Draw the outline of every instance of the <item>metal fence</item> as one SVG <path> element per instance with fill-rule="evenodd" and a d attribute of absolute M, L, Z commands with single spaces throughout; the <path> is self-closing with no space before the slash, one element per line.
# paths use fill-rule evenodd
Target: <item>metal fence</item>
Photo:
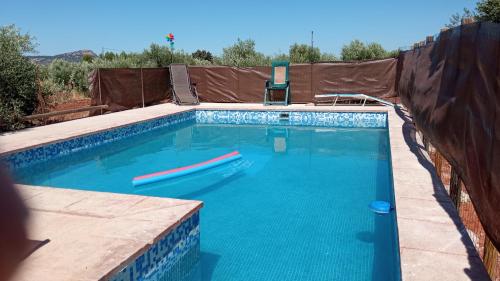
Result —
<path fill-rule="evenodd" d="M 456 208 L 470 238 L 492 281 L 500 281 L 500 256 L 499 252 L 490 241 L 481 224 L 478 216 L 465 187 L 462 181 L 455 170 L 437 149 L 423 136 L 423 143 L 435 167 L 436 172 L 442 181 L 449 196 Z"/>

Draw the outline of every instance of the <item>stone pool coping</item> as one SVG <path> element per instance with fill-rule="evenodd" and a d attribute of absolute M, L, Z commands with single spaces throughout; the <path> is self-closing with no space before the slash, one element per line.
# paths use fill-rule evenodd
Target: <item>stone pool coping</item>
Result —
<path fill-rule="evenodd" d="M 50 242 L 38 249 L 25 260 L 14 278 L 15 281 L 42 280 L 62 281 L 67 280 L 89 281 L 94 280 L 107 280 L 179 225 L 202 207 L 202 202 L 198 201 L 88 191 L 19 185 L 18 188 L 30 211 L 29 238 L 35 240 L 50 239 Z"/>
<path fill-rule="evenodd" d="M 404 281 L 437 280 L 443 281 L 476 280 L 489 280 L 479 257 L 460 220 L 457 212 L 448 196 L 416 134 L 410 118 L 405 111 L 381 106 L 314 106 L 310 105 L 264 106 L 260 104 L 212 104 L 207 103 L 197 106 L 178 106 L 171 104 L 164 104 L 110 114 L 28 129 L 8 134 L 0 135 L 0 155 L 96 132 L 194 109 L 251 110 L 318 111 L 387 112 L 388 116 L 389 131 L 399 238 L 402 277 Z M 32 202 L 27 201 L 29 205 L 47 206 L 57 203 L 52 199 L 39 201 L 35 195 Z M 45 213 L 39 214 L 35 208 L 33 214 L 33 221 L 44 220 Z M 45 263 L 41 263 L 29 270 L 44 270 L 49 257 L 44 257 Z M 48 188 L 20 187 L 21 190 L 32 189 L 42 192 Z M 80 192 L 86 194 L 88 191 L 80 191 L 57 189 L 61 192 Z M 57 229 L 57 225 L 49 224 L 43 227 Z M 110 194 L 111 198 L 127 195 Z M 30 264 L 31 257 L 26 261 Z M 100 208 L 107 208 L 106 204 Z M 85 195 L 91 197 L 95 195 Z"/>

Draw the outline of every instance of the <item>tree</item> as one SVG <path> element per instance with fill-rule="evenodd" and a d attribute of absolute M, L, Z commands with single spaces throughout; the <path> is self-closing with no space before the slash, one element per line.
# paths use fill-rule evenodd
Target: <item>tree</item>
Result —
<path fill-rule="evenodd" d="M 27 34 L 21 34 L 20 30 L 13 25 L 0 27 L 0 127 L 0 131 L 10 130 L 23 127 L 22 116 L 31 114 L 37 106 L 36 85 L 36 68 L 34 64 L 23 55 L 26 53 L 34 52 L 35 46 L 34 38 Z"/>
<path fill-rule="evenodd" d="M 213 62 L 213 56 L 209 51 L 203 50 L 199 50 L 198 48 L 198 50 L 192 53 L 192 57 L 196 59 L 205 60 L 211 62 Z"/>
<path fill-rule="evenodd" d="M 366 56 L 366 49 L 365 44 L 358 40 L 352 40 L 349 45 L 344 45 L 341 51 L 341 56 L 343 61 L 360 60 L 367 59 Z"/>
<path fill-rule="evenodd" d="M 328 53 L 322 53 L 321 56 L 320 61 L 336 61 L 337 59 L 337 58 L 334 54 Z"/>
<path fill-rule="evenodd" d="M 476 8 L 478 13 L 477 18 L 482 21 L 489 21 L 493 22 L 500 23 L 500 0 L 482 0 L 477 3 L 477 7 Z"/>
<path fill-rule="evenodd" d="M 477 16 L 475 12 L 470 10 L 466 8 L 464 8 L 462 14 L 458 13 L 456 13 L 451 16 L 448 24 L 446 24 L 446 27 L 451 28 L 458 26 L 460 26 L 463 19 L 468 18 L 474 18 Z"/>
<path fill-rule="evenodd" d="M 367 58 L 370 59 L 382 59 L 387 57 L 387 51 L 378 43 L 369 43 L 367 46 Z"/>
<path fill-rule="evenodd" d="M 173 55 L 169 47 L 165 46 L 161 46 L 157 44 L 153 43 L 154 44 L 151 44 L 149 49 L 144 50 L 143 54 L 145 58 L 146 59 L 151 61 L 158 67 L 165 67 L 172 63 L 173 57 Z"/>
<path fill-rule="evenodd" d="M 101 59 L 112 61 L 114 58 L 115 60 L 116 55 L 112 52 L 106 51 L 105 53 L 101 53 L 100 58 L 103 58 Z"/>
<path fill-rule="evenodd" d="M 264 65 L 270 65 L 270 58 L 259 52 L 255 51 L 255 43 L 252 39 L 242 40 L 238 38 L 236 43 L 229 47 L 223 48 L 223 52 L 221 60 L 221 63 L 225 65 L 235 66 L 242 67 L 246 67 Z"/>
<path fill-rule="evenodd" d="M 82 58 L 82 62 L 84 62 L 91 63 L 93 60 L 93 56 L 90 54 L 86 54 L 88 53 L 84 54 Z"/>
<path fill-rule="evenodd" d="M 363 60 L 378 59 L 382 59 L 390 57 L 392 53 L 387 52 L 379 43 L 370 43 L 366 45 L 362 42 L 358 40 L 352 40 L 348 45 L 344 45 L 342 49 L 341 54 L 342 60 L 347 61 Z"/>
<path fill-rule="evenodd" d="M 290 61 L 290 58 L 288 54 L 287 54 L 279 53 L 281 54 L 276 54 L 273 56 L 272 56 L 271 60 L 276 61 Z"/>
<path fill-rule="evenodd" d="M 300 44 L 294 43 L 296 44 L 291 45 L 289 51 L 290 62 L 295 63 L 311 63 L 318 62 L 321 58 L 321 53 L 319 48 L 314 48 L 308 45 L 304 44 Z"/>

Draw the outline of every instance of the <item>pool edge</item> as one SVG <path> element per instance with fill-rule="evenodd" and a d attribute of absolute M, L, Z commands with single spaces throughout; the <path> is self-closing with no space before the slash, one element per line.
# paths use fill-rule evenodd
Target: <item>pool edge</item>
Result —
<path fill-rule="evenodd" d="M 486 274 L 478 256 L 469 250 L 473 247 L 465 231 L 461 229 L 462 225 L 455 211 L 451 207 L 449 199 L 443 196 L 438 198 L 435 194 L 435 187 L 443 184 L 437 182 L 435 172 L 424 167 L 414 155 L 419 148 L 417 143 L 406 143 L 404 133 L 405 122 L 394 109 L 386 107 L 320 107 L 304 105 L 284 106 L 272 106 L 266 107 L 257 105 L 227 104 L 222 105 L 204 104 L 196 107 L 180 107 L 161 105 L 155 107 L 154 117 L 150 117 L 148 120 L 169 115 L 169 110 L 174 109 L 175 113 L 200 109 L 205 110 L 217 110 L 288 111 L 320 111 L 379 112 L 387 112 L 389 136 L 391 150 L 391 162 L 395 201 L 397 212 L 396 216 L 399 241 L 401 276 L 402 280 L 413 280 L 417 281 L 434 279 L 453 280 L 488 280 Z M 147 120 L 143 119 L 117 125 L 111 125 L 103 131 L 121 126 L 125 126 Z M 13 152 L 34 147 L 33 143 L 20 149 L 17 144 L 9 152 Z M 30 132 L 23 132 L 24 136 L 29 136 Z M 16 138 L 10 138 L 13 144 Z M 420 194 L 414 193 L 417 188 Z M 0 142 L 2 146 L 7 142 Z M 158 114 L 160 108 L 163 112 Z M 75 134 L 73 138 L 81 135 Z M 44 145 L 49 142 L 37 144 Z M 51 142 L 64 140 L 60 139 Z"/>

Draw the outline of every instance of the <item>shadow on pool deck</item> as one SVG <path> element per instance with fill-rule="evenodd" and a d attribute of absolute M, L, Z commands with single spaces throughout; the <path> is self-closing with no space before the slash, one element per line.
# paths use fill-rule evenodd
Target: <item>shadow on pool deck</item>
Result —
<path fill-rule="evenodd" d="M 485 269 L 476 250 L 474 249 L 473 244 L 468 235 L 456 209 L 449 207 L 454 206 L 449 197 L 446 201 L 442 198 L 438 198 L 437 194 L 447 193 L 441 180 L 436 173 L 434 165 L 424 154 L 425 148 L 418 143 L 415 126 L 409 115 L 400 108 L 398 106 L 395 110 L 397 114 L 404 122 L 402 126 L 402 131 L 404 139 L 410 150 L 417 158 L 420 164 L 428 171 L 432 178 L 435 199 L 452 220 L 461 235 L 461 240 L 464 245 L 466 245 L 468 259 L 470 268 L 464 269 L 465 274 L 472 280 L 489 280 Z"/>

